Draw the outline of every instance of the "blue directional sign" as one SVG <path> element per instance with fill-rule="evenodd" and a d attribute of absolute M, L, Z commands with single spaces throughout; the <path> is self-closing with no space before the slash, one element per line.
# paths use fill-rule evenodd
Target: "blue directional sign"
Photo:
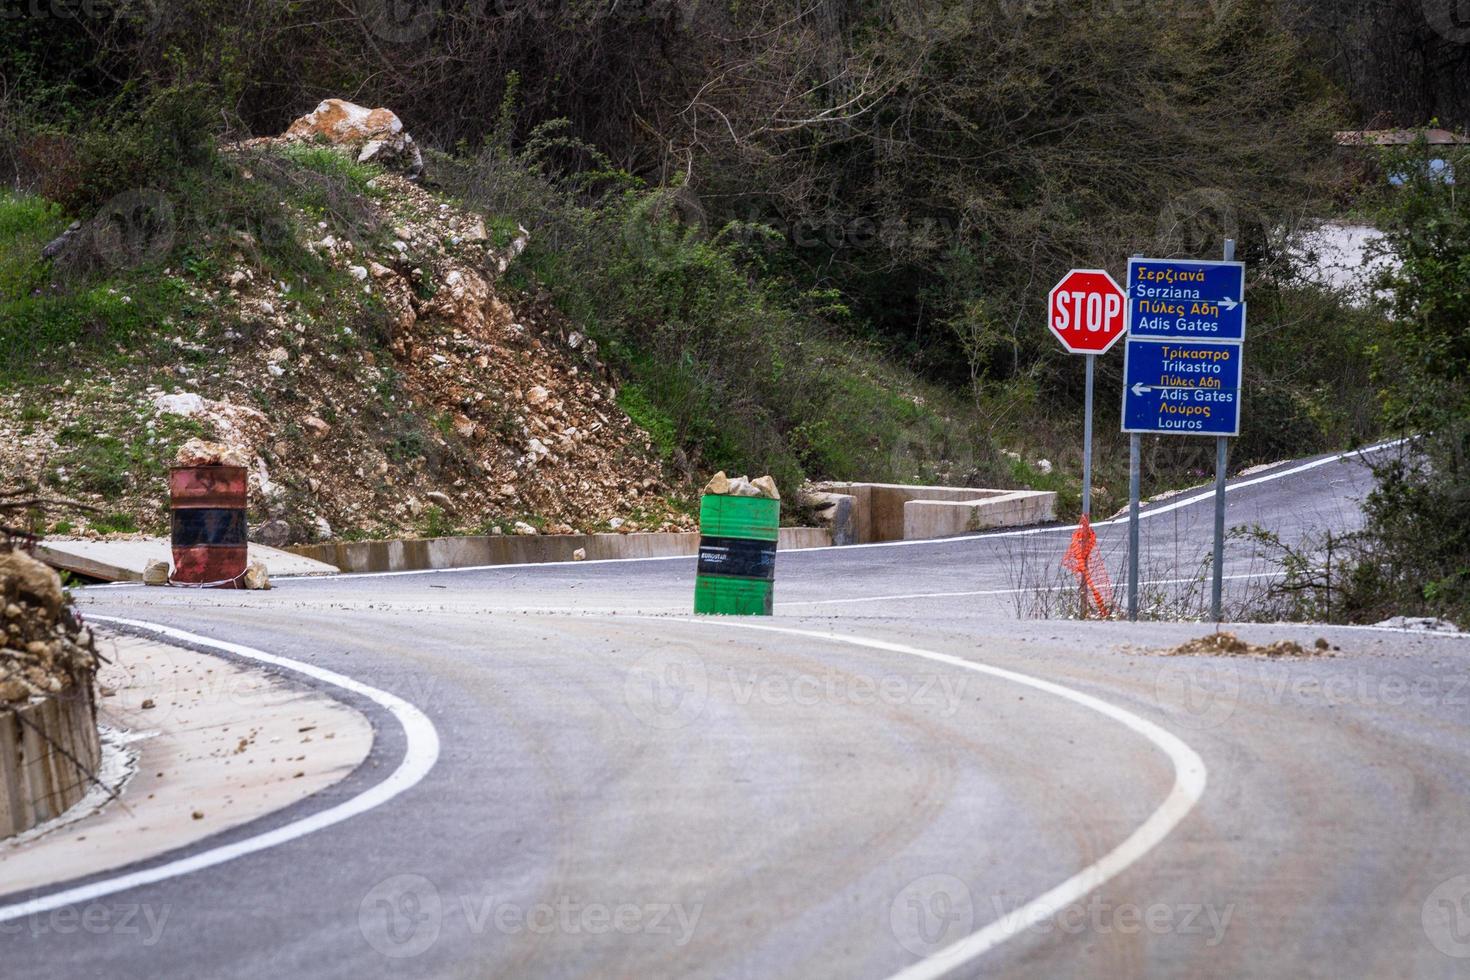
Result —
<path fill-rule="evenodd" d="M 1239 435 L 1243 344 L 1176 340 L 1138 339 L 1130 336 L 1126 341 L 1122 430 L 1126 432 L 1219 436 Z"/>
<path fill-rule="evenodd" d="M 1133 258 L 1129 263 L 1127 292 L 1129 300 L 1128 329 L 1130 336 L 1166 339 L 1192 339 L 1241 342 L 1245 337 L 1246 305 L 1244 298 L 1244 263 L 1188 260 Z"/>

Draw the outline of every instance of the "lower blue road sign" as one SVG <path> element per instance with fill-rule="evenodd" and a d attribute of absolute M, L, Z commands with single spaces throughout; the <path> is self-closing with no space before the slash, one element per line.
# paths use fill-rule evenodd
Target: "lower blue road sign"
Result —
<path fill-rule="evenodd" d="M 1218 436 L 1234 436 L 1239 434 L 1243 345 L 1183 340 L 1147 340 L 1130 337 L 1126 340 L 1122 431 L 1128 432 Z"/>

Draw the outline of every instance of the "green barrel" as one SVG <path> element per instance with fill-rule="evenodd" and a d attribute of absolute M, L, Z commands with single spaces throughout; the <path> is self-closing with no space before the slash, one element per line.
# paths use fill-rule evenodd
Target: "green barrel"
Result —
<path fill-rule="evenodd" d="M 695 613 L 707 614 L 750 615 L 771 615 L 773 610 L 773 584 L 779 528 L 780 501 L 768 498 L 706 495 L 701 500 L 700 525 L 701 534 L 695 593 Z"/>

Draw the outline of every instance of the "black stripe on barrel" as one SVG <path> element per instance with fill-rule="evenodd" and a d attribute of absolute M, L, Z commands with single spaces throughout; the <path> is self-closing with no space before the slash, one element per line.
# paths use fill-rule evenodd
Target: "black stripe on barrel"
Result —
<path fill-rule="evenodd" d="M 203 545 L 240 546 L 246 543 L 246 515 L 244 509 L 208 508 L 174 510 L 171 515 L 172 545 L 177 548 L 188 548 Z"/>
<path fill-rule="evenodd" d="M 697 573 L 703 575 L 717 575 L 770 581 L 774 580 L 777 542 L 718 537 L 703 537 L 700 542 Z"/>

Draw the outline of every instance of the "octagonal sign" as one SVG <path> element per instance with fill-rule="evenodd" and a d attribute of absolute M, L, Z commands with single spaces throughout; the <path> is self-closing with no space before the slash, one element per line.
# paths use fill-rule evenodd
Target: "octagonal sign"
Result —
<path fill-rule="evenodd" d="M 1126 332 L 1126 301 L 1124 292 L 1107 272 L 1102 270 L 1072 270 L 1050 291 L 1048 303 L 1048 326 L 1068 352 L 1082 354 L 1101 354 L 1110 349 Z"/>

